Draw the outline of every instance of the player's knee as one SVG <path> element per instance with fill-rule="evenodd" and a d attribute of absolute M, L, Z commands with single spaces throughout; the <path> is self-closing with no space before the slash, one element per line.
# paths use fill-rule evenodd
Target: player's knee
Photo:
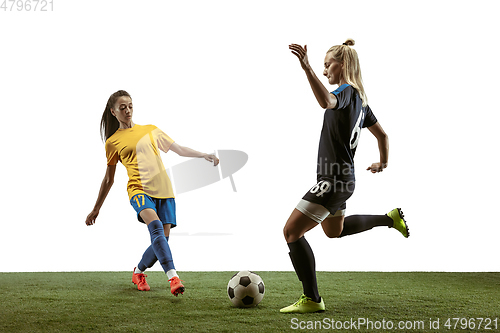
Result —
<path fill-rule="evenodd" d="M 329 238 L 338 238 L 340 236 L 341 232 L 337 231 L 326 231 L 325 229 L 325 235 Z"/>
<path fill-rule="evenodd" d="M 339 238 L 342 233 L 343 229 L 344 220 L 344 216 L 336 216 L 329 218 L 325 219 L 322 223 L 323 230 L 325 234 L 328 238 Z"/>
<path fill-rule="evenodd" d="M 290 237 L 290 233 L 286 225 L 283 229 L 283 234 L 286 241 L 288 242 L 288 238 Z"/>
<path fill-rule="evenodd" d="M 298 239 L 292 231 L 288 226 L 285 226 L 283 230 L 284 237 L 287 243 L 289 243 L 293 242 Z"/>
<path fill-rule="evenodd" d="M 333 226 L 325 227 L 324 225 L 323 230 L 325 234 L 328 238 L 339 238 L 342 232 L 343 228 L 342 226 L 334 225 Z"/>

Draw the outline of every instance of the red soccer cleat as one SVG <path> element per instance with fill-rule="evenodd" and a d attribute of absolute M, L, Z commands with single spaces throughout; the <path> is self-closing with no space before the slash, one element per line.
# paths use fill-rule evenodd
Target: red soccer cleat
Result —
<path fill-rule="evenodd" d="M 180 278 L 176 276 L 168 280 L 170 282 L 171 292 L 174 296 L 178 296 L 179 294 L 183 294 L 185 290 L 185 288 L 181 282 L 182 280 L 178 279 Z"/>
<path fill-rule="evenodd" d="M 148 276 L 142 273 L 135 273 L 135 268 L 134 270 L 132 280 L 133 283 L 137 285 L 137 289 L 141 291 L 148 291 L 150 290 L 150 286 L 147 283 L 145 277 L 147 277 Z"/>

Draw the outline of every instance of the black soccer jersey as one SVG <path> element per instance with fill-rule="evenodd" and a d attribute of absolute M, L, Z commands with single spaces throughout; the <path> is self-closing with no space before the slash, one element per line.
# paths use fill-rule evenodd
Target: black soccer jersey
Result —
<path fill-rule="evenodd" d="M 374 125 L 377 121 L 369 106 L 362 107 L 362 101 L 357 92 L 353 87 L 347 84 L 343 84 L 339 88 L 332 92 L 337 98 L 338 103 L 335 109 L 326 109 L 324 115 L 324 121 L 320 139 L 318 156 L 317 173 L 320 176 L 346 182 L 355 180 L 354 169 L 354 156 L 362 128 Z"/>

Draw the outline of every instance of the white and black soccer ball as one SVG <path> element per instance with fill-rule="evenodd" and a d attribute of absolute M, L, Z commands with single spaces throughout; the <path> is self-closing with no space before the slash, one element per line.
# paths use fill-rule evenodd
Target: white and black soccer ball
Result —
<path fill-rule="evenodd" d="M 253 307 L 260 303 L 264 296 L 265 290 L 265 286 L 263 281 L 260 276 L 247 270 L 236 273 L 230 280 L 227 287 L 227 290 L 229 298 L 235 307 Z"/>

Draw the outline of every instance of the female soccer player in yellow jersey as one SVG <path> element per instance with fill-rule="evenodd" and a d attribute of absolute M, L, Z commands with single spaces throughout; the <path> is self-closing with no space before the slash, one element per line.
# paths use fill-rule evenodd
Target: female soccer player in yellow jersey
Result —
<path fill-rule="evenodd" d="M 355 42 L 349 38 L 344 44 L 331 47 L 325 56 L 323 73 L 330 84 L 339 86 L 336 90 L 330 93 L 317 77 L 308 62 L 307 47 L 294 44 L 290 45 L 291 52 L 298 58 L 316 98 L 321 107 L 325 109 L 323 126 L 320 138 L 317 167 L 317 183 L 304 196 L 292 213 L 284 227 L 284 235 L 290 250 L 289 254 L 296 273 L 303 286 L 303 294 L 297 302 L 279 311 L 285 313 L 299 313 L 325 311 L 324 300 L 319 296 L 316 279 L 314 254 L 304 236 L 306 232 L 320 224 L 329 238 L 342 237 L 365 231 L 377 226 L 387 226 L 397 229 L 406 237 L 410 236 L 401 210 L 397 208 L 384 215 L 355 215 L 344 218 L 346 202 L 354 191 L 355 183 L 353 158 L 359 141 L 361 129 L 365 127 L 377 138 L 380 157 L 379 162 L 373 164 L 367 169 L 374 173 L 382 172 L 388 165 L 388 137 L 379 123 L 368 105 L 362 82 L 357 52 L 351 47 Z"/>
<path fill-rule="evenodd" d="M 183 293 L 185 289 L 175 269 L 168 241 L 170 229 L 176 226 L 175 201 L 171 183 L 161 160 L 159 150 L 166 153 L 170 150 L 181 156 L 204 158 L 216 166 L 220 162 L 216 156 L 199 152 L 189 148 L 178 145 L 169 136 L 153 125 L 137 125 L 132 121 L 133 107 L 131 96 L 125 91 L 120 90 L 110 96 L 101 120 L 101 134 L 106 138 L 105 147 L 107 158 L 107 167 L 105 176 L 100 188 L 97 200 L 93 209 L 86 219 L 86 225 L 90 226 L 94 224 L 100 209 L 113 183 L 117 162 L 121 161 L 127 171 L 129 178 L 127 189 L 130 201 L 137 213 L 137 219 L 147 225 L 151 238 L 151 244 L 144 253 L 138 265 L 134 270 L 132 280 L 137 286 L 139 290 L 149 290 L 150 288 L 146 281 L 144 271 L 152 266 L 158 259 L 170 282 L 171 293 L 176 296 Z"/>

